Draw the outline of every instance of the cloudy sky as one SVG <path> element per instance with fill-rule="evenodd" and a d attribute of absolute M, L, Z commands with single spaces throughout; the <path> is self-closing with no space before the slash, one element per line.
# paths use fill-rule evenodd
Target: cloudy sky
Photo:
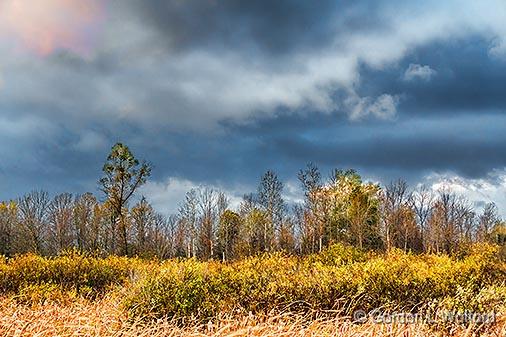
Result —
<path fill-rule="evenodd" d="M 173 211 L 186 189 L 203 184 L 222 188 L 235 197 L 252 190 L 265 169 L 275 169 L 286 184 L 286 197 L 297 200 L 297 171 L 311 161 L 326 171 L 333 167 L 357 169 L 368 180 L 384 182 L 401 177 L 414 185 L 422 183 L 450 187 L 478 202 L 495 200 L 506 215 L 506 5 L 505 1 L 391 1 L 205 0 L 0 0 L 0 199 L 10 199 L 36 188 L 53 192 L 96 192 L 102 164 L 112 144 L 118 141 L 128 144 L 137 156 L 150 161 L 154 166 L 152 179 L 143 191 L 161 211 Z"/>

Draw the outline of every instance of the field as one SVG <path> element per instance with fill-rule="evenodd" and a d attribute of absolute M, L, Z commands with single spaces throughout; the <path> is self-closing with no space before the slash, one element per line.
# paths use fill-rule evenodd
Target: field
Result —
<path fill-rule="evenodd" d="M 506 265 L 497 246 L 485 245 L 473 246 L 464 254 L 453 256 L 424 254 L 416 255 L 394 250 L 388 253 L 372 253 L 337 244 L 320 253 L 304 257 L 291 256 L 279 253 L 256 256 L 228 263 L 213 261 L 203 262 L 192 259 L 160 261 L 118 257 L 99 258 L 71 252 L 53 258 L 25 255 L 0 261 L 0 332 L 2 336 L 264 336 L 377 336 L 478 335 L 503 336 L 506 332 Z"/>

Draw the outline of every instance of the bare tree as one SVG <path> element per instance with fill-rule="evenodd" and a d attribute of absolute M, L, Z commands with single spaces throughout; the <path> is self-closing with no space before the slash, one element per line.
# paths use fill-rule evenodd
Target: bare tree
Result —
<path fill-rule="evenodd" d="M 189 257 L 191 256 L 189 232 L 187 227 L 187 221 L 179 214 L 175 217 L 176 225 L 176 229 L 174 233 L 174 239 L 173 237 L 174 247 L 174 256 L 179 257 Z"/>
<path fill-rule="evenodd" d="M 147 201 L 145 197 L 142 197 L 140 201 L 133 207 L 130 213 L 133 232 L 133 246 L 134 250 L 137 255 L 145 255 L 149 256 L 150 254 L 148 247 L 148 243 L 149 239 L 148 235 L 151 231 L 153 224 L 155 220 L 155 212 L 152 207 Z"/>
<path fill-rule="evenodd" d="M 279 234 L 278 241 L 278 247 L 283 251 L 291 253 L 295 251 L 296 244 L 296 240 L 294 230 L 295 225 L 294 220 L 290 217 L 286 217 L 282 222 Z"/>
<path fill-rule="evenodd" d="M 316 240 L 315 239 L 316 235 L 313 232 L 314 228 L 305 218 L 308 213 L 303 205 L 297 204 L 293 206 L 293 212 L 294 230 L 296 234 L 297 248 L 298 254 L 306 254 L 314 252 L 315 244 Z"/>
<path fill-rule="evenodd" d="M 434 204 L 434 208 L 429 221 L 429 240 L 430 250 L 438 252 L 443 251 L 447 253 L 453 253 L 463 244 L 469 242 L 475 215 L 470 204 L 467 199 L 445 190 L 440 190 L 438 198 Z"/>
<path fill-rule="evenodd" d="M 47 232 L 48 226 L 47 219 L 50 200 L 46 191 L 33 191 L 18 200 L 19 218 L 20 239 L 17 243 L 18 247 L 18 252 L 24 252 L 28 251 L 40 254 L 45 254 L 45 244 L 47 241 Z"/>
<path fill-rule="evenodd" d="M 487 242 L 492 240 L 491 234 L 494 227 L 500 220 L 497 207 L 495 203 L 487 203 L 483 209 L 483 213 L 479 216 L 478 221 L 477 240 L 483 242 Z"/>
<path fill-rule="evenodd" d="M 15 202 L 12 201 L 8 202 L 1 202 L 0 205 L 0 255 L 10 256 L 14 254 L 15 252 L 14 242 L 16 241 L 15 234 L 16 225 L 18 221 L 17 206 Z"/>
<path fill-rule="evenodd" d="M 176 239 L 178 219 L 176 215 L 172 215 L 168 217 L 165 217 L 159 214 L 156 214 L 154 220 L 152 230 L 149 236 L 155 256 L 162 258 L 170 258 L 176 256 Z"/>
<path fill-rule="evenodd" d="M 207 188 L 199 190 L 197 203 L 199 208 L 199 229 L 198 248 L 200 257 L 207 260 L 214 256 L 215 244 L 216 221 L 218 209 L 217 208 L 218 194 L 213 189 Z"/>
<path fill-rule="evenodd" d="M 381 196 L 382 230 L 383 238 L 387 251 L 394 247 L 401 248 L 405 250 L 421 250 L 421 235 L 415 219 L 415 213 L 412 200 L 414 197 L 408 190 L 408 186 L 406 182 L 402 180 L 392 182 L 383 189 Z"/>
<path fill-rule="evenodd" d="M 298 175 L 299 180 L 301 183 L 304 193 L 304 209 L 297 210 L 300 224 L 304 227 L 302 231 L 302 240 L 304 243 L 305 251 L 312 252 L 321 251 L 323 246 L 324 228 L 326 210 L 325 203 L 325 199 L 318 197 L 322 187 L 321 175 L 319 169 L 314 165 L 309 163 L 305 170 L 301 170 Z"/>
<path fill-rule="evenodd" d="M 218 192 L 217 193 L 217 202 L 216 200 L 217 208 L 217 218 L 219 219 L 221 216 L 228 208 L 230 201 L 229 199 L 224 192 L 220 191 Z"/>
<path fill-rule="evenodd" d="M 265 213 L 268 221 L 265 221 L 263 231 L 263 241 L 262 245 L 265 251 L 271 251 L 274 245 L 276 232 L 279 232 L 282 224 L 286 206 L 282 197 L 283 185 L 276 175 L 273 171 L 268 170 L 262 177 L 258 189 L 258 202 L 262 209 Z"/>
<path fill-rule="evenodd" d="M 197 199 L 197 191 L 193 189 L 186 193 L 184 201 L 179 210 L 180 226 L 181 235 L 188 239 L 187 242 L 186 252 L 187 257 L 196 257 L 197 249 L 197 222 L 198 218 Z"/>
<path fill-rule="evenodd" d="M 103 220 L 101 217 L 101 206 L 95 197 L 90 193 L 86 193 L 76 197 L 74 201 L 73 212 L 73 217 L 74 229 L 77 247 L 80 251 L 97 251 L 103 248 L 101 243 L 102 235 L 102 228 Z"/>
<path fill-rule="evenodd" d="M 428 249 L 427 235 L 429 219 L 430 219 L 432 212 L 434 208 L 435 196 L 433 192 L 430 188 L 425 185 L 421 185 L 412 195 L 411 201 L 412 203 L 412 207 L 415 213 L 417 222 L 420 229 L 421 240 L 423 245 L 423 249 L 426 250 Z"/>
<path fill-rule="evenodd" d="M 49 228 L 51 252 L 55 254 L 67 249 L 74 247 L 73 216 L 73 196 L 68 193 L 63 193 L 55 196 L 49 205 L 48 213 L 50 229 Z"/>

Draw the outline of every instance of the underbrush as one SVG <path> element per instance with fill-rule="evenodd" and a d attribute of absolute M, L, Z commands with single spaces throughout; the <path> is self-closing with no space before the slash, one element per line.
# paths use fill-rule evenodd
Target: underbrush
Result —
<path fill-rule="evenodd" d="M 14 296 L 19 300 L 27 302 L 38 302 L 46 300 L 53 301 L 58 301 L 79 296 L 92 298 L 105 293 L 113 287 L 124 285 L 128 281 L 134 278 L 141 266 L 148 264 L 134 258 L 113 257 L 97 258 L 74 252 L 68 252 L 57 257 L 48 258 L 30 254 L 19 256 L 10 259 L 0 258 L 0 293 Z"/>
<path fill-rule="evenodd" d="M 202 262 L 192 259 L 159 262 L 119 257 L 97 258 L 71 252 L 55 258 L 44 258 L 30 254 L 0 261 L 0 293 L 20 303 L 71 303 L 82 298 L 93 300 L 105 294 L 115 293 L 121 300 L 121 307 L 129 317 L 146 320 L 150 318 L 192 319 L 203 320 L 226 314 L 233 315 L 264 314 L 272 312 L 313 313 L 344 316 L 351 315 L 357 310 L 368 312 L 375 309 L 413 312 L 447 310 L 458 312 L 506 312 L 506 264 L 500 257 L 497 247 L 488 245 L 474 246 L 464 255 L 453 257 L 445 255 L 415 255 L 396 250 L 386 254 L 363 252 L 351 247 L 335 245 L 320 253 L 305 257 L 290 256 L 280 253 L 266 254 L 227 263 L 214 261 Z"/>
<path fill-rule="evenodd" d="M 505 301 L 506 264 L 498 258 L 497 247 L 489 246 L 474 247 L 467 256 L 458 259 L 443 255 L 414 255 L 395 250 L 388 254 L 371 256 L 340 246 L 336 246 L 319 255 L 303 258 L 272 254 L 249 258 L 227 264 L 215 262 L 199 262 L 195 260 L 177 261 L 167 261 L 161 264 L 158 272 L 149 274 L 130 288 L 125 303 L 126 308 L 136 317 L 212 317 L 224 312 L 247 313 L 264 313 L 273 310 L 281 311 L 288 308 L 293 311 L 335 311 L 345 315 L 359 309 L 369 311 L 374 309 L 415 311 L 446 308 L 450 310 L 498 310 Z M 339 253 L 347 258 L 338 258 Z"/>

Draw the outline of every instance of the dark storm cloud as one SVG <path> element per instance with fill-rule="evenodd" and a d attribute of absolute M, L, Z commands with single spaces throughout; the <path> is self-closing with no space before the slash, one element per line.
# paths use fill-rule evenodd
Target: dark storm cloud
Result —
<path fill-rule="evenodd" d="M 436 134 L 397 139 L 395 137 L 379 138 L 374 137 L 360 141 L 354 141 L 328 142 L 320 144 L 295 138 L 277 140 L 276 147 L 288 157 L 298 158 L 311 157 L 316 161 L 328 165 L 336 165 L 347 167 L 356 167 L 367 168 L 369 172 L 376 170 L 396 169 L 410 175 L 410 171 L 418 172 L 432 170 L 440 172 L 452 171 L 461 175 L 474 178 L 484 176 L 493 168 L 506 166 L 506 160 L 499 149 L 506 147 L 506 141 L 505 137 L 488 139 L 481 141 L 448 139 L 445 135 Z M 311 152 L 311 156 L 306 155 Z"/>
<path fill-rule="evenodd" d="M 134 4 L 146 20 L 154 25 L 166 39 L 170 46 L 177 49 L 200 48 L 243 48 L 245 53 L 256 50 L 274 54 L 293 52 L 300 49 L 315 48 L 325 46 L 335 40 L 335 36 L 378 27 L 381 23 L 374 13 L 379 3 L 370 1 L 351 2 L 347 1 L 323 0 L 316 3 L 298 0 L 284 0 L 276 1 L 262 0 L 258 1 L 236 0 L 212 1 L 213 0 L 199 1 L 158 0 L 146 2 L 135 2 Z"/>
<path fill-rule="evenodd" d="M 385 91 L 398 93 L 404 96 L 400 107 L 404 114 L 420 115 L 425 116 L 435 114 L 468 114 L 489 113 L 493 111 L 500 114 L 506 113 L 506 90 L 504 84 L 506 80 L 506 60 L 498 59 L 491 56 L 488 49 L 491 44 L 489 39 L 481 37 L 472 36 L 454 41 L 437 42 L 415 49 L 400 62 L 389 68 L 378 71 L 364 65 L 360 71 L 362 80 L 358 93 L 365 95 L 376 95 Z M 411 64 L 422 65 L 434 72 L 430 79 L 414 78 L 407 81 L 403 76 Z"/>
<path fill-rule="evenodd" d="M 374 122 L 355 123 L 347 121 L 344 117 L 313 114 L 309 117 L 290 118 L 291 122 L 287 124 L 283 119 L 266 121 L 253 127 L 243 128 L 237 133 L 260 141 L 256 144 L 258 153 L 266 154 L 273 162 L 289 168 L 292 173 L 308 162 L 314 162 L 328 169 L 333 167 L 361 169 L 368 176 L 381 176 L 387 180 L 398 177 L 415 180 L 430 172 L 453 172 L 466 177 L 475 178 L 486 176 L 492 169 L 506 167 L 506 135 L 504 131 L 506 116 L 493 113 L 483 113 L 477 116 L 468 114 L 456 116 L 441 116 L 429 115 L 423 118 L 399 117 L 397 121 L 380 123 Z"/>

